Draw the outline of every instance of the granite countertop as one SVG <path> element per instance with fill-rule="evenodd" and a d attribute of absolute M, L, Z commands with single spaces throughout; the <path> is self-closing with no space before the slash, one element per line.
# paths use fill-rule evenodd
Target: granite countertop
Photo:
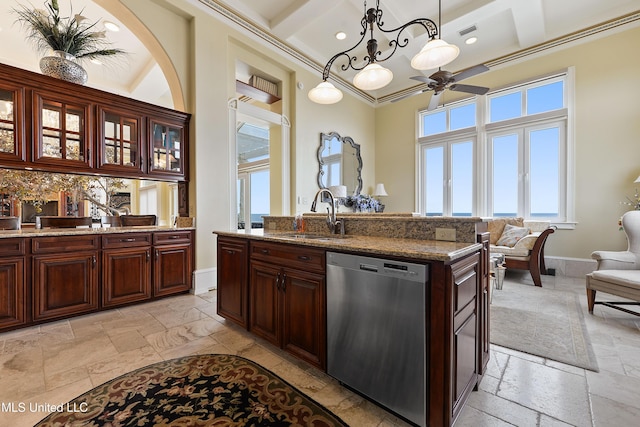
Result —
<path fill-rule="evenodd" d="M 17 230 L 0 230 L 0 239 L 4 238 L 25 237 L 40 237 L 66 235 L 108 234 L 120 233 L 143 232 L 168 231 L 187 230 L 194 230 L 194 227 L 177 228 L 168 226 L 128 226 L 124 227 L 108 227 L 104 228 L 100 227 L 92 228 L 48 228 L 42 229 L 28 228 Z"/>
<path fill-rule="evenodd" d="M 467 243 L 429 240 L 407 239 L 351 235 L 344 236 L 323 234 L 295 234 L 291 232 L 266 232 L 262 229 L 230 231 L 215 231 L 213 233 L 221 236 L 240 237 L 257 240 L 296 244 L 332 250 L 360 252 L 371 255 L 404 257 L 418 260 L 441 261 L 452 261 L 477 251 L 483 246 L 479 243 Z"/>

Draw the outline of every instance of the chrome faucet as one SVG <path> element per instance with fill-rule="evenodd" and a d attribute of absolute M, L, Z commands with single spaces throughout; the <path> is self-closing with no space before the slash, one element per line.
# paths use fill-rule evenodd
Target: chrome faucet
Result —
<path fill-rule="evenodd" d="M 331 191 L 327 189 L 320 189 L 316 194 L 312 203 L 311 208 L 311 212 L 317 212 L 316 208 L 317 206 L 318 198 L 321 194 L 326 193 L 330 200 L 330 207 L 327 208 L 327 218 L 326 222 L 331 234 L 335 234 L 337 230 L 340 230 L 340 234 L 344 234 L 344 226 L 341 220 L 337 220 L 335 210 L 335 199 Z"/>

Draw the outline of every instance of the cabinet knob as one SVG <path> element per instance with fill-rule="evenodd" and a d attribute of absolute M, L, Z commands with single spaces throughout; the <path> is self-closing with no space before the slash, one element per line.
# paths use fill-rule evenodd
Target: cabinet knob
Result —
<path fill-rule="evenodd" d="M 134 238 L 128 238 L 124 239 L 121 239 L 121 242 L 135 242 L 136 239 Z"/>
<path fill-rule="evenodd" d="M 150 260 L 150 251 L 148 251 L 150 250 L 146 251 L 146 261 L 149 262 Z"/>
<path fill-rule="evenodd" d="M 302 255 L 297 257 L 299 258 L 298 259 L 303 261 L 307 261 L 311 260 L 311 257 Z"/>
<path fill-rule="evenodd" d="M 269 250 L 267 249 L 262 249 L 260 252 L 263 254 L 269 254 Z"/>
<path fill-rule="evenodd" d="M 281 274 L 279 273 L 277 273 L 276 282 L 276 287 L 279 291 L 280 287 L 280 282 Z"/>
<path fill-rule="evenodd" d="M 177 235 L 173 235 L 168 238 L 170 239 L 178 239 L 181 237 Z"/>
<path fill-rule="evenodd" d="M 95 267 L 97 263 L 97 259 L 95 255 L 93 255 L 92 258 L 92 266 Z"/>
<path fill-rule="evenodd" d="M 286 292 L 286 273 L 283 273 L 281 284 L 282 291 L 285 292 Z"/>
<path fill-rule="evenodd" d="M 226 252 L 231 255 L 235 254 L 235 251 L 230 249 L 227 249 Z"/>

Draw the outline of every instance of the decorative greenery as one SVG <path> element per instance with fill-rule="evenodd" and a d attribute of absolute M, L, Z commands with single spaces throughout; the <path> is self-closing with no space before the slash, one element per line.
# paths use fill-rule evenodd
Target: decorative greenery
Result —
<path fill-rule="evenodd" d="M 345 201 L 344 205 L 352 208 L 357 212 L 377 212 L 381 205 L 379 201 L 373 197 L 369 195 L 363 194 L 359 194 L 355 196 L 348 196 Z"/>
<path fill-rule="evenodd" d="M 634 196 L 631 198 L 627 196 L 625 201 L 621 202 L 621 204 L 631 207 L 634 210 L 640 210 L 640 196 L 637 189 L 636 190 Z"/>
<path fill-rule="evenodd" d="M 107 214 L 119 214 L 118 210 L 114 207 L 111 198 L 115 193 L 127 186 L 124 180 L 117 178 L 83 176 L 77 175 L 32 171 L 0 169 L 0 194 L 4 194 L 23 203 L 33 204 L 37 213 L 42 212 L 42 206 L 54 195 L 60 192 L 67 192 L 76 200 L 87 200 L 96 205 Z"/>
<path fill-rule="evenodd" d="M 63 51 L 79 59 L 91 59 L 118 55 L 126 53 L 123 49 L 109 47 L 110 43 L 105 39 L 105 31 L 94 31 L 97 23 L 87 23 L 84 16 L 76 14 L 71 17 L 60 17 L 60 12 L 58 0 L 51 0 L 44 2 L 48 10 L 36 9 L 30 9 L 22 5 L 19 9 L 12 10 L 18 16 L 17 20 L 27 29 L 27 36 L 35 45 L 38 51 L 45 55 L 51 50 Z"/>

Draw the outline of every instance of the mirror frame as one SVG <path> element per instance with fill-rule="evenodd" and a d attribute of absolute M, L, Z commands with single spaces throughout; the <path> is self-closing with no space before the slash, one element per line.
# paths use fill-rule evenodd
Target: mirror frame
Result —
<path fill-rule="evenodd" d="M 353 192 L 349 196 L 359 195 L 363 185 L 361 173 L 363 165 L 360 148 L 360 144 L 355 143 L 353 139 L 347 136 L 342 137 L 336 132 L 332 132 L 328 133 L 320 133 L 320 144 L 317 151 L 317 155 L 319 170 L 317 178 L 317 182 L 320 189 L 328 188 L 323 183 L 324 172 L 322 168 L 324 164 L 322 154 L 325 141 L 329 141 L 335 138 L 343 144 L 348 144 L 355 150 L 358 163 L 357 168 L 357 186 Z"/>

